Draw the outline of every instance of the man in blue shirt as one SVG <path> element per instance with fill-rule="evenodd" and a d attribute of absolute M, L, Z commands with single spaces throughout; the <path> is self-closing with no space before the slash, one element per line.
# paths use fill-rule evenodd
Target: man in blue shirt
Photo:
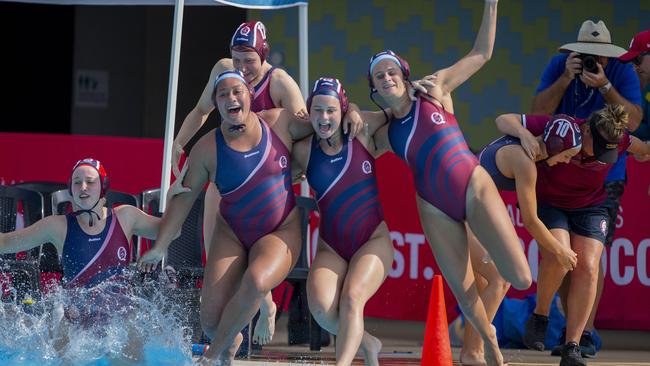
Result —
<path fill-rule="evenodd" d="M 640 81 L 641 99 L 641 107 L 644 114 L 639 126 L 632 134 L 642 140 L 650 140 L 650 29 L 639 33 L 633 38 L 628 52 L 619 57 L 619 60 L 625 63 L 633 62 L 632 63 Z"/>
<path fill-rule="evenodd" d="M 540 84 L 533 99 L 532 114 L 551 115 L 561 113 L 580 118 L 586 118 L 593 112 L 604 107 L 605 104 L 622 104 L 629 115 L 628 128 L 633 131 L 638 127 L 641 116 L 639 84 L 638 78 L 632 67 L 616 59 L 625 52 L 623 48 L 613 45 L 610 34 L 604 23 L 587 20 L 581 25 L 577 42 L 566 44 L 559 48 L 560 54 L 552 58 L 544 71 Z M 552 275 L 553 271 L 543 270 L 544 264 L 543 260 L 538 278 L 537 306 L 526 324 L 524 343 L 530 348 L 542 351 L 545 333 L 553 294 L 558 290 L 563 278 Z M 609 212 L 608 235 L 606 245 L 611 245 L 619 204 L 625 181 L 625 155 L 619 159 L 610 172 L 606 184 L 608 195 L 607 207 Z M 579 319 L 580 323 L 586 320 L 579 353 L 574 340 L 554 350 L 554 354 L 562 354 L 561 365 L 587 365 L 581 357 L 596 354 L 590 334 L 593 329 L 593 315 L 588 319 Z M 583 297 L 585 315 L 597 307 L 602 289 L 603 275 L 601 269 L 598 279 L 598 286 L 583 289 Z M 543 256 L 548 270 L 552 265 L 552 256 Z M 567 297 L 564 296 L 563 302 L 566 311 Z M 569 328 L 585 324 L 570 324 Z M 566 291 L 560 294 L 568 295 L 568 285 Z M 586 300 L 595 297 L 595 302 Z"/>

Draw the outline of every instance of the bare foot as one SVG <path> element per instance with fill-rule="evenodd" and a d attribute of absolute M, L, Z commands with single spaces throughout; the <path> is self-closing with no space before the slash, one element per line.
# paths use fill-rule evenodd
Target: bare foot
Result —
<path fill-rule="evenodd" d="M 241 333 L 238 333 L 233 342 L 229 347 L 217 355 L 213 347 L 208 346 L 202 357 L 198 360 L 198 364 L 202 366 L 215 365 L 230 365 L 234 362 L 234 357 L 241 344 L 243 340 L 243 337 Z"/>
<path fill-rule="evenodd" d="M 464 366 L 487 366 L 483 352 L 467 351 L 463 348 L 461 351 L 459 359 L 461 364 Z"/>
<path fill-rule="evenodd" d="M 267 306 L 260 306 L 260 315 L 256 324 L 253 335 L 252 342 L 256 344 L 264 345 L 270 342 L 274 334 L 275 328 L 276 305 L 271 300 L 269 309 L 265 309 Z"/>
<path fill-rule="evenodd" d="M 215 359 L 215 357 L 211 355 L 210 349 L 210 345 L 206 345 L 206 346 L 205 350 L 203 354 L 197 361 L 197 365 L 202 366 L 212 366 L 217 364 L 221 364 L 219 360 Z"/>
<path fill-rule="evenodd" d="M 364 365 L 369 366 L 379 366 L 378 355 L 380 351 L 382 346 L 382 342 L 377 338 L 373 336 L 366 332 L 365 333 L 362 339 L 361 348 L 364 354 Z"/>
<path fill-rule="evenodd" d="M 488 339 L 484 339 L 484 353 L 486 365 L 491 366 L 503 366 L 508 365 L 504 363 L 503 357 L 498 346 L 498 343 L 496 335 L 496 330 L 494 326 L 491 326 L 491 333 Z"/>
<path fill-rule="evenodd" d="M 213 366 L 217 364 L 219 362 L 218 361 L 208 357 L 204 356 L 201 356 L 197 361 L 197 365 L 200 366 Z"/>
<path fill-rule="evenodd" d="M 233 364 L 235 356 L 243 340 L 243 335 L 239 332 L 233 341 L 232 345 L 223 352 L 219 357 L 220 365 L 228 366 Z"/>

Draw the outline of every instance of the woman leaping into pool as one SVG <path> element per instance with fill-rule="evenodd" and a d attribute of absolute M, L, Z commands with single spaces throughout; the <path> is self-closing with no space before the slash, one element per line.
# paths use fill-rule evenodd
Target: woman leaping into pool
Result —
<path fill-rule="evenodd" d="M 363 351 L 367 365 L 379 365 L 378 358 L 381 342 L 364 330 L 363 310 L 368 299 L 374 294 L 384 281 L 392 264 L 394 251 L 387 227 L 383 220 L 383 214 L 378 195 L 374 159 L 370 151 L 375 149 L 372 137 L 377 126 L 386 122 L 383 113 L 364 113 L 365 121 L 374 118 L 382 123 L 371 123 L 368 133 L 350 140 L 343 130 L 341 122 L 348 109 L 348 100 L 344 89 L 338 79 L 320 78 L 316 82 L 307 102 L 310 118 L 315 134 L 296 143 L 292 155 L 294 164 L 305 172 L 310 185 L 315 191 L 320 213 L 318 248 L 308 276 L 307 284 L 309 308 L 320 325 L 337 336 L 336 349 L 336 365 L 351 365 L 358 348 Z"/>
<path fill-rule="evenodd" d="M 531 272 L 505 207 L 492 180 L 468 148 L 455 118 L 451 92 L 481 68 L 491 57 L 496 31 L 497 1 L 487 0 L 485 6 L 481 26 L 472 51 L 453 65 L 436 72 L 435 86 L 430 92 L 433 98 L 420 97 L 412 103 L 407 93 L 411 87 L 408 81 L 410 71 L 406 62 L 391 51 L 380 52 L 371 58 L 368 74 L 372 92 L 381 95 L 391 109 L 394 116 L 388 125 L 377 132 L 375 140 L 379 149 L 392 150 L 406 162 L 414 175 L 417 194 L 417 204 L 423 229 L 440 268 L 465 315 L 476 328 L 485 343 L 485 355 L 488 365 L 502 365 L 503 359 L 497 344 L 496 333 L 490 322 L 476 288 L 470 261 L 465 221 L 489 253 L 503 277 L 517 289 L 527 289 L 531 282 Z"/>
<path fill-rule="evenodd" d="M 105 195 L 109 184 L 109 178 L 103 165 L 97 160 L 88 158 L 78 161 L 73 168 L 69 184 L 73 210 L 70 214 L 49 216 L 23 229 L 7 233 L 0 233 L 0 254 L 17 252 L 27 250 L 49 242 L 54 245 L 62 260 L 63 274 L 63 287 L 69 289 L 81 288 L 92 289 L 101 287 L 101 291 L 90 292 L 96 297 L 90 299 L 86 298 L 72 299 L 73 305 L 65 309 L 65 317 L 54 321 L 64 321 L 57 330 L 57 337 L 67 337 L 66 329 L 69 322 L 90 326 L 100 320 L 120 312 L 121 307 L 128 308 L 128 303 L 121 301 L 129 291 L 128 278 L 126 270 L 131 262 L 131 247 L 130 238 L 134 235 L 156 240 L 161 219 L 149 215 L 131 205 L 122 205 L 115 208 L 107 208 Z M 124 358 L 132 360 L 142 358 L 142 349 L 135 346 L 137 336 L 129 326 L 127 343 L 122 352 Z M 59 342 L 59 349 L 64 346 Z"/>
<path fill-rule="evenodd" d="M 295 209 L 295 199 L 291 183 L 290 151 L 294 142 L 314 132 L 309 121 L 299 119 L 285 109 L 274 109 L 255 113 L 251 111 L 252 90 L 240 71 L 228 71 L 219 75 L 214 82 L 213 100 L 223 119 L 221 127 L 202 137 L 190 153 L 188 171 L 183 184 L 192 190 L 170 198 L 169 208 L 164 214 L 161 234 L 155 246 L 140 259 L 140 265 L 148 270 L 157 267 L 171 241 L 170 234 L 180 228 L 196 197 L 207 181 L 214 180 L 222 197 L 214 236 L 214 243 L 207 259 L 202 292 L 201 315 L 203 329 L 212 340 L 211 346 L 206 353 L 203 362 L 211 362 L 219 358 L 230 363 L 242 339 L 240 330 L 252 319 L 266 294 L 284 280 L 298 258 L 301 249 L 299 216 Z"/>

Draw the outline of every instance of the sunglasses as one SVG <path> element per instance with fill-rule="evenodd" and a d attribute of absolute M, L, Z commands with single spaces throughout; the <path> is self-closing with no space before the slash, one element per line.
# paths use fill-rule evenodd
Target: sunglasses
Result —
<path fill-rule="evenodd" d="M 635 57 L 632 61 L 635 65 L 640 66 L 643 61 L 643 57 L 650 54 L 650 52 L 644 52 Z"/>

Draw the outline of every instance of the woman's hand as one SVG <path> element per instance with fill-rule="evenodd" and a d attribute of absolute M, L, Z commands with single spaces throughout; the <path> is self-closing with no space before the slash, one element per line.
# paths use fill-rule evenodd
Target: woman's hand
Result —
<path fill-rule="evenodd" d="M 159 248 L 159 247 L 155 246 L 147 251 L 138 261 L 138 268 L 142 271 L 146 272 L 150 272 L 154 271 L 165 256 L 167 251 Z"/>
<path fill-rule="evenodd" d="M 556 253 L 556 257 L 561 266 L 567 271 L 571 271 L 576 268 L 577 262 L 577 254 L 573 250 L 569 248 L 561 247 L 560 252 Z"/>
<path fill-rule="evenodd" d="M 417 97 L 416 96 L 418 92 L 427 95 L 431 95 L 431 90 L 435 88 L 437 78 L 437 74 L 433 74 L 424 77 L 424 78 L 417 80 L 411 82 L 412 88 L 409 89 L 409 97 L 412 101 L 416 101 Z"/>
<path fill-rule="evenodd" d="M 634 157 L 636 161 L 641 162 L 645 162 L 650 161 L 650 154 L 645 154 L 641 155 L 637 154 L 633 154 Z"/>
<path fill-rule="evenodd" d="M 303 109 L 300 110 L 294 113 L 295 116 L 300 119 L 307 121 L 309 121 L 309 114 Z"/>
<path fill-rule="evenodd" d="M 171 198 L 177 195 L 191 191 L 191 188 L 183 186 L 183 181 L 187 172 L 188 166 L 188 160 L 186 160 L 181 171 L 177 174 L 175 174 L 176 179 L 170 186 L 166 196 L 166 201 L 168 205 Z"/>
<path fill-rule="evenodd" d="M 367 123 L 364 123 L 359 112 L 360 111 L 357 105 L 353 103 L 349 103 L 348 110 L 345 116 L 343 122 L 343 131 L 347 134 L 349 130 L 349 139 L 351 140 L 355 137 L 365 129 L 367 134 Z"/>
<path fill-rule="evenodd" d="M 184 153 L 183 147 L 175 141 L 173 142 L 172 151 L 172 171 L 175 177 L 178 178 L 181 173 L 180 172 L 178 168 L 179 163 L 181 157 Z"/>
<path fill-rule="evenodd" d="M 536 161 L 536 157 L 541 153 L 539 144 L 537 140 L 534 135 L 525 129 L 520 137 L 521 145 L 527 155 L 532 161 Z"/>

